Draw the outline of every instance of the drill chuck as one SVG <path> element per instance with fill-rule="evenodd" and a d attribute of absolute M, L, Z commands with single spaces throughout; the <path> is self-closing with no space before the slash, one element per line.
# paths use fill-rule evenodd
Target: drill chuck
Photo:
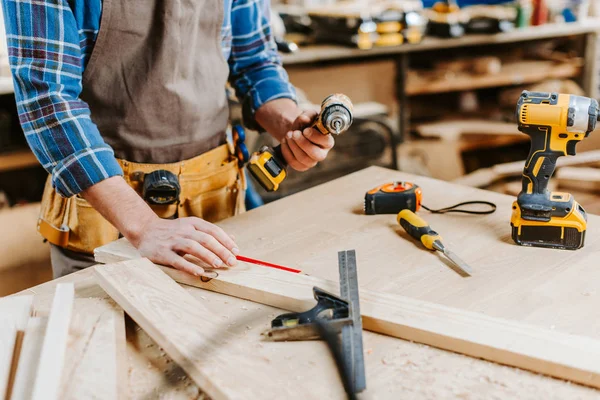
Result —
<path fill-rule="evenodd" d="M 322 110 L 319 116 L 319 119 L 316 124 L 316 128 L 320 130 L 323 134 L 331 133 L 332 134 L 338 135 L 348 130 L 353 121 L 352 109 L 353 107 L 352 103 L 348 97 L 342 94 L 333 94 L 324 99 L 321 106 Z"/>

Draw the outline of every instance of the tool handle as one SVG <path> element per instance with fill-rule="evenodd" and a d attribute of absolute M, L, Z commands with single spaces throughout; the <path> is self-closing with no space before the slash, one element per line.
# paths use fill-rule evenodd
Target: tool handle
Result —
<path fill-rule="evenodd" d="M 540 194 L 545 195 L 549 181 L 555 170 L 558 157 L 567 155 L 561 151 L 554 151 L 550 150 L 551 147 L 552 135 L 549 128 L 547 133 L 538 130 L 536 133 L 531 132 L 529 135 L 531 138 L 531 149 L 523 170 L 522 189 L 522 193 L 533 194 Z M 575 155 L 575 141 L 568 151 L 569 154 Z"/>
<path fill-rule="evenodd" d="M 427 222 L 410 210 L 406 209 L 398 213 L 397 220 L 398 222 L 410 236 L 419 241 L 428 249 L 435 250 L 434 244 L 437 240 L 441 244 L 442 237 L 430 227 Z"/>
<path fill-rule="evenodd" d="M 277 145 L 277 146 L 273 148 L 273 153 L 276 158 L 283 167 L 287 167 L 287 165 L 288 165 L 286 160 L 282 153 L 281 146 L 282 145 Z"/>

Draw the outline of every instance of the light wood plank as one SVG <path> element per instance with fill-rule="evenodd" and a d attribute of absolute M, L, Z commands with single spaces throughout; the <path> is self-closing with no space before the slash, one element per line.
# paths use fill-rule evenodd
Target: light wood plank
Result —
<path fill-rule="evenodd" d="M 11 400 L 23 400 L 30 399 L 32 395 L 33 383 L 35 380 L 36 373 L 40 358 L 43 342 L 48 320 L 46 317 L 34 317 L 29 319 L 25 333 L 14 384 L 12 390 Z"/>
<path fill-rule="evenodd" d="M 453 183 L 467 186 L 478 187 L 485 187 L 501 179 L 513 176 L 517 176 L 521 175 L 525 164 L 525 160 L 506 163 L 498 164 L 490 168 L 485 168 L 477 170 L 471 173 L 453 180 Z M 586 165 L 596 166 L 600 165 L 600 150 L 595 150 L 580 153 L 573 157 L 568 156 L 562 157 L 557 160 L 558 175 L 560 168 L 572 166 L 588 166 Z"/>
<path fill-rule="evenodd" d="M 10 153 L 0 154 L 0 172 L 8 171 L 11 170 L 27 168 L 39 165 L 39 162 L 34 155 L 30 150 L 23 150 Z M 3 86 L 3 80 L 4 79 L 0 78 L 0 94 L 2 94 Z M 12 85 L 12 79 L 10 83 Z"/>
<path fill-rule="evenodd" d="M 69 335 L 68 346 L 59 398 L 65 400 L 71 399 L 75 400 L 88 398 L 112 400 L 124 395 L 125 388 L 119 386 L 119 381 L 127 374 L 126 366 L 119 364 L 125 342 L 124 319 L 123 310 L 109 299 L 89 298 L 77 298 L 74 303 Z"/>
<path fill-rule="evenodd" d="M 34 386 L 32 392 L 32 400 L 52 400 L 59 399 L 59 387 L 63 371 L 74 299 L 74 285 L 66 283 L 57 285 L 40 356 Z"/>
<path fill-rule="evenodd" d="M 512 321 L 495 318 L 404 297 L 361 290 L 361 306 L 364 329 L 425 344 L 467 355 L 521 368 L 594 387 L 600 388 L 600 341 L 589 338 L 573 336 Z M 316 286 L 334 293 L 340 293 L 336 283 L 310 276 L 289 273 L 273 269 L 245 264 L 233 269 L 219 272 L 219 277 L 207 283 L 182 272 L 163 267 L 163 271 L 178 282 L 293 311 L 303 311 L 313 306 L 312 287 Z M 153 264 L 144 258 L 97 268 L 97 273 L 102 277 L 106 268 L 110 271 L 120 271 L 124 269 L 149 268 Z M 114 241 L 113 245 L 127 244 Z"/>
<path fill-rule="evenodd" d="M 0 317 L 0 400 L 8 397 L 9 378 L 10 378 L 17 335 L 17 331 L 13 320 Z"/>
<path fill-rule="evenodd" d="M 0 298 L 0 317 L 3 318 L 12 320 L 15 326 L 17 331 L 25 331 L 32 310 L 33 296 L 29 295 L 19 295 L 19 296 Z"/>
<path fill-rule="evenodd" d="M 0 395 L 9 398 L 10 396 L 15 374 L 17 369 L 23 335 L 31 315 L 33 300 L 33 296 L 27 295 L 0 299 L 0 321 L 6 322 L 0 326 L 0 342 L 3 342 L 0 359 Z"/>
<path fill-rule="evenodd" d="M 236 336 L 228 331 L 228 321 L 214 314 L 201 303 L 191 296 L 151 262 L 144 260 L 104 266 L 96 267 L 96 277 L 102 287 L 164 350 L 213 400 L 228 399 L 323 398 L 308 385 L 300 384 L 291 384 L 277 374 L 280 366 L 257 360 L 248 354 L 254 351 L 248 348 L 242 343 L 235 343 Z"/>
<path fill-rule="evenodd" d="M 582 167 L 565 167 L 558 170 L 554 179 L 557 181 L 560 188 L 571 189 L 582 191 L 596 192 L 600 191 L 600 168 Z"/>

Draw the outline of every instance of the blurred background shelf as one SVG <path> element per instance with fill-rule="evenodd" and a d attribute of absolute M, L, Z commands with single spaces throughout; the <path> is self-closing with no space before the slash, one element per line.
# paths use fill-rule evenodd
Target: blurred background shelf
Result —
<path fill-rule="evenodd" d="M 10 94 L 14 93 L 14 91 L 13 82 L 12 77 L 1 76 L 3 77 L 0 77 L 0 95 Z"/>
<path fill-rule="evenodd" d="M 0 172 L 27 168 L 36 166 L 40 165 L 38 161 L 31 151 L 29 149 L 20 150 L 4 153 L 0 153 Z"/>
<path fill-rule="evenodd" d="M 346 59 L 351 59 L 409 53 L 469 46 L 481 46 L 555 38 L 573 35 L 581 35 L 600 31 L 600 18 L 592 18 L 585 21 L 574 23 L 550 24 L 519 29 L 510 32 L 494 34 L 476 34 L 466 35 L 459 38 L 445 38 L 425 37 L 421 43 L 415 44 L 404 44 L 397 46 L 381 47 L 365 50 L 334 45 L 327 45 L 321 44 L 302 47 L 295 53 L 282 55 L 284 65 L 290 65 Z"/>
<path fill-rule="evenodd" d="M 416 74 L 411 71 L 408 76 L 406 94 L 410 96 L 470 90 L 535 83 L 550 79 L 573 78 L 578 76 L 581 72 L 581 68 L 573 63 L 557 63 L 550 61 L 531 61 L 513 62 L 502 66 L 500 71 L 495 74 L 474 75 L 465 73 L 439 77 L 437 72 Z"/>

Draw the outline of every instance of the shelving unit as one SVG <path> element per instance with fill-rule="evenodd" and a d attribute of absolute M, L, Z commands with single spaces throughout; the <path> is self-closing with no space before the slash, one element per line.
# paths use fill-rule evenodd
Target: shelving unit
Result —
<path fill-rule="evenodd" d="M 6 77 L 2 76 L 4 77 L 0 77 L 0 95 L 3 95 L 10 94 L 14 93 L 13 81 L 12 77 Z"/>
<path fill-rule="evenodd" d="M 35 166 L 40 165 L 38 161 L 31 151 L 27 149 L 28 150 L 21 150 L 13 152 L 5 153 L 0 153 L 0 172 L 4 172 L 6 171 L 26 168 Z"/>
<path fill-rule="evenodd" d="M 572 63 L 564 63 L 558 64 L 551 61 L 527 61 L 523 62 L 516 62 L 504 65 L 499 73 L 490 75 L 457 74 L 448 79 L 438 77 L 433 73 L 424 73 L 417 76 L 409 73 L 406 91 L 407 95 L 412 96 L 437 93 L 441 93 L 489 88 L 541 82 L 547 79 L 554 79 L 573 78 L 580 75 L 582 69 Z"/>
<path fill-rule="evenodd" d="M 515 30 L 511 32 L 488 35 L 466 35 L 460 38 L 447 39 L 426 37 L 420 44 L 407 44 L 391 47 L 383 47 L 366 50 L 330 45 L 318 45 L 303 47 L 296 53 L 282 56 L 284 66 L 296 68 L 318 68 L 326 65 L 359 64 L 367 60 L 391 59 L 395 61 L 396 69 L 396 96 L 399 106 L 399 142 L 403 141 L 408 130 L 408 109 L 410 105 L 409 97 L 417 95 L 489 88 L 539 82 L 547 78 L 567 78 L 580 77 L 585 92 L 590 96 L 597 96 L 600 71 L 598 62 L 600 25 L 600 19 L 592 18 L 582 22 L 565 24 L 552 24 Z M 410 58 L 419 53 L 440 51 L 449 49 L 470 48 L 476 46 L 485 46 L 491 49 L 495 46 L 549 39 L 569 37 L 581 37 L 585 38 L 584 62 L 581 68 L 571 64 L 558 65 L 541 61 L 536 66 L 542 69 L 531 68 L 527 71 L 523 71 L 509 64 L 505 65 L 502 72 L 494 76 L 488 75 L 482 77 L 470 76 L 458 77 L 450 81 L 438 82 L 434 79 L 416 83 L 408 79 Z"/>

